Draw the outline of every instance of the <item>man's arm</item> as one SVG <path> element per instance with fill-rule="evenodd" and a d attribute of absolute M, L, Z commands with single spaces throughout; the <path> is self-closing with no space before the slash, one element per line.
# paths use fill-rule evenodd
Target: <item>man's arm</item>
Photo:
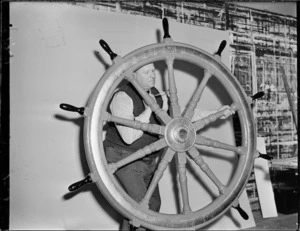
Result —
<path fill-rule="evenodd" d="M 197 109 L 196 107 L 194 115 L 192 119 L 192 122 L 194 122 L 198 120 L 208 116 L 219 111 L 226 109 L 223 116 L 220 117 L 220 119 L 225 119 L 229 117 L 230 116 L 236 112 L 232 110 L 231 110 L 229 106 L 228 105 L 224 105 L 226 106 L 223 106 L 217 110 L 209 110 L 205 111 L 200 109 Z"/>
<path fill-rule="evenodd" d="M 132 120 L 137 120 L 144 123 L 149 123 L 149 120 L 152 112 L 150 108 L 146 107 L 144 111 L 138 116 L 134 118 L 133 111 L 133 102 L 131 98 L 124 92 L 120 92 L 116 93 L 110 105 L 110 110 L 111 108 L 112 115 L 122 118 Z M 132 143 L 143 135 L 143 131 L 127 127 L 127 126 L 120 125 L 116 125 L 118 131 L 122 138 L 125 143 L 130 144 Z"/>

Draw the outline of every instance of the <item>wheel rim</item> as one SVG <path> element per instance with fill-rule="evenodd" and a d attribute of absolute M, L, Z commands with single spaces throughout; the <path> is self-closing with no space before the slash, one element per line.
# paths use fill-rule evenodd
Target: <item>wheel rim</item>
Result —
<path fill-rule="evenodd" d="M 152 229 L 167 229 L 200 228 L 210 223 L 219 217 L 230 208 L 234 200 L 239 197 L 244 187 L 251 172 L 256 144 L 252 113 L 248 103 L 247 98 L 239 84 L 226 67 L 212 56 L 206 52 L 193 46 L 181 43 L 169 42 L 170 43 L 153 44 L 136 50 L 123 57 L 120 62 L 116 62 L 104 73 L 92 94 L 86 107 L 90 114 L 85 118 L 84 135 L 85 150 L 88 163 L 92 173 L 96 172 L 100 176 L 96 184 L 101 192 L 111 204 L 116 209 L 124 216 L 131 220 L 134 225 L 141 226 Z M 127 195 L 117 182 L 113 175 L 112 166 L 107 164 L 102 141 L 103 122 L 107 120 L 107 116 L 106 109 L 115 89 L 124 78 L 130 76 L 132 72 L 147 64 L 161 60 L 166 60 L 168 67 L 172 70 L 173 60 L 183 60 L 201 67 L 207 71 L 208 76 L 213 75 L 219 80 L 228 92 L 233 101 L 237 104 L 241 126 L 242 136 L 242 144 L 240 150 L 239 158 L 235 174 L 226 187 L 215 183 L 221 193 L 219 197 L 203 208 L 196 211 L 191 211 L 187 208 L 183 208 L 184 214 L 167 214 L 157 213 L 148 209 L 144 203 L 137 203 Z M 174 105 L 173 117 L 161 116 L 165 124 L 164 137 L 161 146 L 165 145 L 168 149 L 165 155 L 173 158 L 174 152 L 178 152 L 178 158 L 182 160 L 183 166 L 185 159 L 183 152 L 187 151 L 193 157 L 197 159 L 200 167 L 203 162 L 194 147 L 194 143 L 196 142 L 195 125 L 189 121 L 191 115 L 180 116 Z M 205 163 L 203 167 L 205 169 Z"/>

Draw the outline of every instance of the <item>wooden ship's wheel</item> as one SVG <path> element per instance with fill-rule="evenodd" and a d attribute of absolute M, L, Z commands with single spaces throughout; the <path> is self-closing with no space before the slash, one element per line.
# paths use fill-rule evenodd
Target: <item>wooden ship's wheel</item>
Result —
<path fill-rule="evenodd" d="M 92 93 L 86 106 L 79 108 L 66 104 L 61 104 L 60 107 L 65 110 L 78 112 L 85 116 L 84 131 L 84 142 L 86 155 L 91 173 L 84 179 L 75 183 L 69 187 L 70 192 L 87 183 L 95 183 L 101 192 L 113 207 L 125 217 L 127 217 L 134 226 L 160 230 L 167 229 L 171 230 L 196 229 L 206 226 L 227 211 L 231 207 L 236 208 L 244 219 L 248 219 L 248 215 L 240 208 L 238 200 L 247 182 L 253 166 L 254 159 L 261 156 L 256 149 L 256 136 L 253 117 L 250 105 L 252 98 L 245 95 L 244 91 L 236 79 L 220 60 L 220 55 L 226 44 L 226 40 L 222 42 L 217 53 L 212 55 L 196 47 L 183 43 L 173 42 L 169 34 L 168 21 L 163 19 L 164 38 L 161 43 L 153 44 L 137 49 L 122 58 L 112 51 L 105 41 L 100 40 L 100 44 L 114 62 L 103 75 Z M 231 145 L 199 135 L 197 132 L 210 125 L 224 115 L 224 109 L 197 121 L 191 122 L 196 106 L 207 83 L 211 77 L 217 78 L 227 91 L 232 100 L 231 109 L 236 111 L 240 121 L 242 138 L 241 146 Z M 113 122 L 151 133 L 161 135 L 159 140 L 137 151 L 128 157 L 116 163 L 107 163 L 103 142 L 103 127 L 108 122 Z M 165 149 L 146 194 L 141 202 L 136 202 L 126 193 L 115 178 L 114 173 L 123 166 L 161 149 Z M 114 116 L 107 111 L 108 106 L 115 90 L 123 79 L 129 80 L 161 121 L 160 125 L 150 124 L 133 121 Z M 168 165 L 175 156 L 176 160 L 182 199 L 182 211 L 178 214 L 167 214 L 151 211 L 148 207 L 149 199 Z M 166 61 L 168 73 L 170 109 L 169 114 L 160 107 L 138 83 L 133 77 L 133 72 L 146 65 L 158 61 Z M 187 158 L 193 160 L 208 177 L 218 189 L 219 195 L 212 202 L 196 211 L 192 211 L 188 194 L 186 167 Z M 174 75 L 174 60 L 179 60 L 191 63 L 204 69 L 205 74 L 183 113 L 178 102 L 177 91 Z M 234 173 L 228 184 L 224 185 L 216 176 L 197 150 L 196 145 L 211 147 L 235 152 L 238 157 L 237 165 Z"/>

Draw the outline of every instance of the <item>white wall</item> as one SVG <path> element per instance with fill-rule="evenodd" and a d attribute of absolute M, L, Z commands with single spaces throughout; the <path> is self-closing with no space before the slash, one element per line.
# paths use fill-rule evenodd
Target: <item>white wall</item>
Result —
<path fill-rule="evenodd" d="M 75 6 L 64 3 L 29 3 L 13 2 L 10 6 L 11 40 L 10 101 L 10 133 L 10 229 L 117 229 L 122 218 L 107 202 L 95 185 L 91 184 L 74 193 L 68 193 L 67 186 L 82 179 L 89 173 L 82 142 L 82 131 L 83 119 L 77 114 L 60 110 L 60 103 L 67 103 L 77 106 L 84 106 L 94 87 L 111 62 L 108 56 L 99 45 L 99 39 L 104 39 L 116 53 L 122 56 L 142 46 L 160 41 L 163 35 L 161 20 L 137 16 L 113 13 Z M 189 26 L 170 21 L 170 34 L 174 41 L 183 42 L 197 46 L 211 53 L 215 52 L 223 39 L 228 40 L 228 32 Z M 251 217 L 245 222 L 234 210 L 230 210 L 227 214 L 209 227 L 213 229 L 239 229 L 253 226 L 254 222 L 247 197 L 242 193 L 241 204 Z M 229 180 L 232 168 L 232 153 L 224 154 L 217 153 L 205 159 L 222 182 Z M 229 101 L 224 92 L 218 90 L 216 82 L 212 81 L 205 90 L 200 106 L 206 109 L 216 108 Z M 188 100 L 189 92 L 196 87 L 197 79 L 181 70 L 176 70 L 175 75 L 178 81 L 180 102 L 183 107 Z M 201 206 L 209 200 L 210 195 L 202 188 L 194 174 L 189 174 L 190 197 L 195 208 Z M 162 195 L 162 212 L 171 212 L 175 209 L 174 198 L 169 193 L 172 188 L 170 184 L 171 171 L 169 168 L 160 183 Z M 230 121 L 205 131 L 205 134 L 228 143 L 234 143 L 233 133 Z M 222 60 L 229 66 L 228 46 L 222 54 Z M 203 197 L 199 201 L 199 191 Z M 163 85 L 159 79 L 159 86 Z M 193 74 L 194 70 L 188 70 Z"/>

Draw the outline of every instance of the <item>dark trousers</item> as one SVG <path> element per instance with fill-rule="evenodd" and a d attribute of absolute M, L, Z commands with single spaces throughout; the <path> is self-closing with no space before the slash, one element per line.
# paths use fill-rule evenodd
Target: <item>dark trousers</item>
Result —
<path fill-rule="evenodd" d="M 150 184 L 156 169 L 156 164 L 155 160 L 151 161 L 138 160 L 134 162 L 122 167 L 115 172 L 115 175 L 124 188 L 128 195 L 132 197 L 135 201 L 140 202 L 144 197 Z M 106 156 L 109 163 L 111 159 L 113 163 L 117 161 L 116 160 L 120 159 L 124 156 L 129 156 L 130 152 L 121 148 L 106 147 Z M 159 212 L 160 207 L 161 205 L 161 201 L 159 189 L 158 185 L 157 185 L 150 199 L 149 204 L 149 209 L 154 211 Z"/>

